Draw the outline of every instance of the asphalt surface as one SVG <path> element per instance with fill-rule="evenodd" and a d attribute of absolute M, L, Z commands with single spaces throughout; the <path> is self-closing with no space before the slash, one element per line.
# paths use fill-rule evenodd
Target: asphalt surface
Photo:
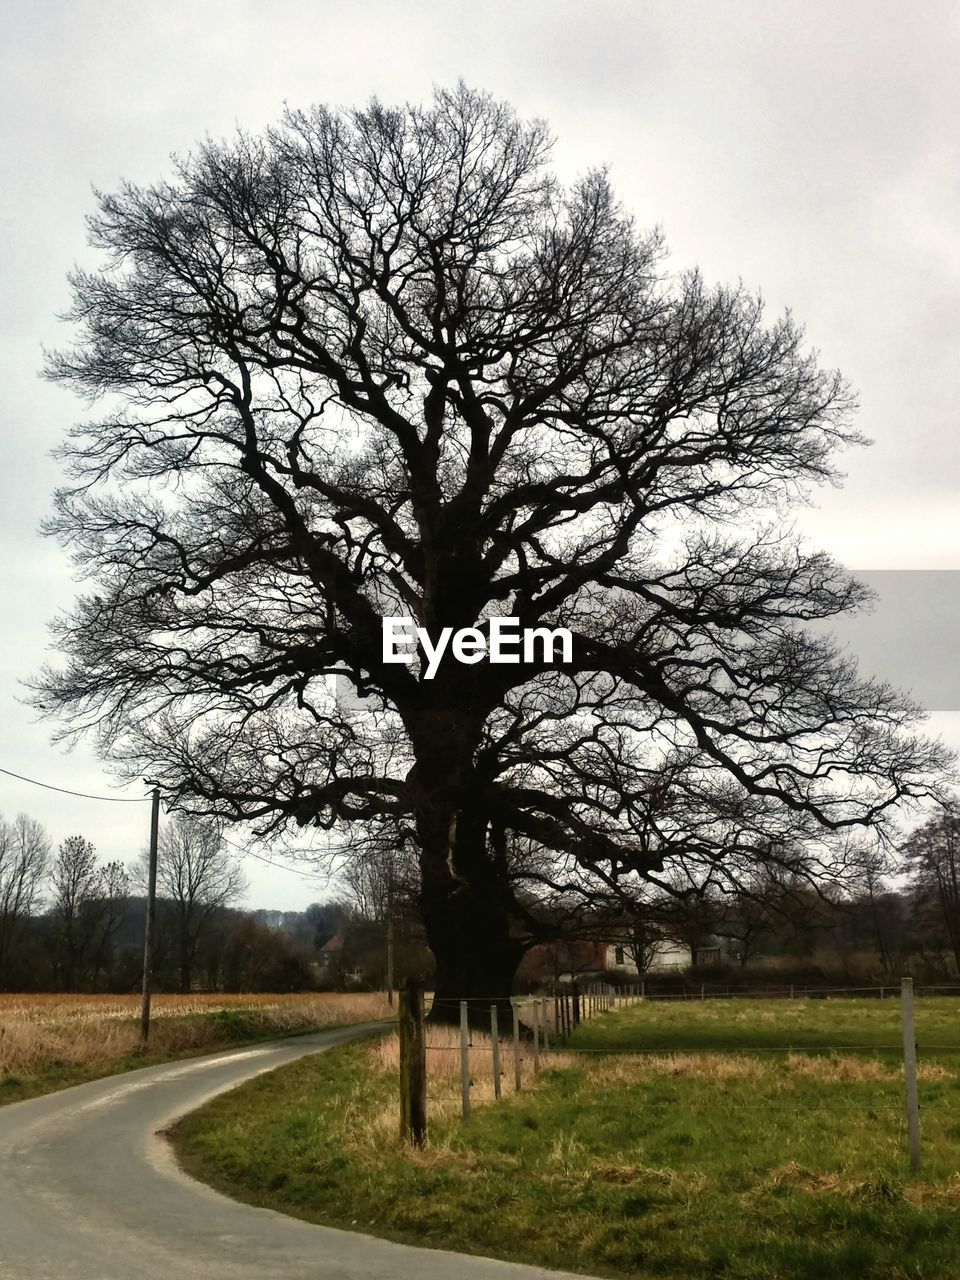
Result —
<path fill-rule="evenodd" d="M 138 1070 L 0 1108 L 0 1279 L 13 1280 L 460 1280 L 575 1280 L 565 1273 L 397 1244 L 356 1233 L 313 1225 L 267 1210 L 239 1204 L 184 1175 L 160 1131 L 213 1096 L 265 1071 L 380 1029 L 370 1026 L 328 1031 Z"/>

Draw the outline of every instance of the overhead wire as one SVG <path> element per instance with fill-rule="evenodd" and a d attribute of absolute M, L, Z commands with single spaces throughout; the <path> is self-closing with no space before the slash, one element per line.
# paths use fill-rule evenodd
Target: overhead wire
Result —
<path fill-rule="evenodd" d="M 86 799 L 117 803 L 146 803 L 150 802 L 151 797 L 127 798 L 115 796 L 107 796 L 81 792 L 64 788 L 28 777 L 0 767 L 0 773 L 30 784 L 59 793 Z"/>
<path fill-rule="evenodd" d="M 79 798 L 116 803 L 150 803 L 151 795 L 135 798 L 102 795 L 82 792 L 62 787 L 35 779 L 1 767 L 0 773 L 26 783 L 59 793 Z M 316 881 L 318 876 L 276 861 L 239 845 L 223 836 L 222 841 L 246 856 L 250 857 L 274 868 L 287 871 L 306 879 Z"/>

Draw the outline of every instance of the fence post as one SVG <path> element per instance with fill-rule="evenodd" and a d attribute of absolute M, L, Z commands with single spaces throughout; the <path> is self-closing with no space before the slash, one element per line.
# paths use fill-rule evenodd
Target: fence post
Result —
<path fill-rule="evenodd" d="M 907 1124 L 911 1171 L 918 1172 L 921 1164 L 921 1149 L 917 1068 L 917 1051 L 914 1018 L 912 978 L 904 977 L 901 982 L 901 1003 L 906 1094 Z"/>
<path fill-rule="evenodd" d="M 512 1007 L 513 1019 L 513 1049 L 515 1080 L 515 1089 L 518 1094 L 521 1090 L 521 1064 L 519 1018 L 519 1012 L 515 1003 Z"/>
<path fill-rule="evenodd" d="M 460 1000 L 460 1054 L 462 1105 L 462 1118 L 464 1122 L 468 1121 L 470 1116 L 469 1042 L 468 1001 Z"/>
<path fill-rule="evenodd" d="M 539 1071 L 540 1063 L 540 1043 L 539 1034 L 540 1030 L 539 1021 L 539 1004 L 538 1000 L 534 998 L 532 1002 L 533 1032 L 533 1070 L 535 1074 Z"/>
<path fill-rule="evenodd" d="M 493 1004 L 490 1011 L 492 1056 L 492 1064 L 495 1098 L 500 1100 L 501 1094 L 500 1050 L 499 1039 L 497 1006 Z"/>
<path fill-rule="evenodd" d="M 426 1135 L 426 1074 L 423 989 L 417 981 L 409 980 L 401 983 L 399 995 L 400 1086 L 400 1118 L 401 1140 L 410 1142 L 419 1147 L 423 1147 Z"/>
<path fill-rule="evenodd" d="M 580 1025 L 582 1012 L 581 1009 L 581 1002 L 579 984 L 574 982 L 572 993 L 572 1003 L 573 1025 L 575 1030 Z"/>
<path fill-rule="evenodd" d="M 542 1030 L 542 1045 L 544 1052 L 549 1051 L 549 1029 L 548 1002 L 545 997 L 539 1001 L 540 1007 L 540 1018 Z"/>

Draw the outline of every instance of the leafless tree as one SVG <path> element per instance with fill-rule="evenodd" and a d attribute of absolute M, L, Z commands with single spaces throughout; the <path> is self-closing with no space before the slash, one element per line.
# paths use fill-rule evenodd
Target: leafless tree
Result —
<path fill-rule="evenodd" d="M 50 850 L 49 837 L 40 823 L 24 814 L 19 814 L 12 824 L 0 818 L 0 987 L 4 984 L 14 948 L 24 924 L 38 906 L 46 874 Z"/>
<path fill-rule="evenodd" d="M 55 975 L 63 991 L 74 991 L 82 968 L 91 955 L 95 941 L 96 917 L 93 908 L 100 898 L 101 872 L 92 843 L 79 835 L 67 838 L 60 846 L 51 871 L 51 885 L 53 893 L 51 916 Z"/>
<path fill-rule="evenodd" d="M 175 935 L 181 993 L 190 993 L 197 955 L 203 934 L 221 911 L 235 903 L 246 891 L 246 881 L 238 860 L 224 844 L 217 821 L 178 814 L 161 832 L 158 849 L 157 893 L 169 912 Z M 145 879 L 146 859 L 144 854 L 140 870 L 141 879 Z"/>
<path fill-rule="evenodd" d="M 960 969 L 960 813 L 954 805 L 919 826 L 905 839 L 902 850 L 913 876 L 915 887 L 928 902 L 936 907 L 959 973 Z"/>
<path fill-rule="evenodd" d="M 53 899 L 50 912 L 50 940 L 55 977 L 63 990 L 75 991 L 85 982 L 95 986 L 101 974 L 109 968 L 113 941 L 123 921 L 123 912 L 129 889 L 129 875 L 120 862 L 99 863 L 92 843 L 79 835 L 67 838 L 60 846 L 53 864 L 50 877 Z"/>
<path fill-rule="evenodd" d="M 107 256 L 102 270 L 74 274 L 76 346 L 51 358 L 50 377 L 103 404 L 103 414 L 76 427 L 61 454 L 72 478 L 51 524 L 89 576 L 89 589 L 55 634 L 70 663 L 38 681 L 38 702 L 75 734 L 92 733 L 122 771 L 158 777 L 177 805 L 224 822 L 250 821 L 265 839 L 292 823 L 346 831 L 357 823 L 390 823 L 416 840 L 421 910 L 443 998 L 507 996 L 522 950 L 554 925 L 535 908 L 545 898 L 629 900 L 642 882 L 670 892 L 672 868 L 719 879 L 726 859 L 760 861 L 784 833 L 812 845 L 814 867 L 833 865 L 833 834 L 861 824 L 883 828 L 900 803 L 930 792 L 947 753 L 912 733 L 919 710 L 803 627 L 863 605 L 869 593 L 823 553 L 805 550 L 789 532 L 783 513 L 813 485 L 835 478 L 834 449 L 860 439 L 850 425 L 854 401 L 838 374 L 821 371 L 790 316 L 766 322 L 761 302 L 741 287 L 709 287 L 697 272 L 667 271 L 660 234 L 638 230 L 598 170 L 564 190 L 548 172 L 549 130 L 462 86 L 425 108 L 293 111 L 262 137 L 203 144 L 167 181 L 100 196 L 90 238 Z M 511 615 L 523 626 L 571 629 L 571 660 L 464 665 L 447 655 L 437 672 L 382 661 L 382 619 L 410 614 L 431 636 Z M 524 888 L 506 855 L 516 839 L 538 849 Z"/>

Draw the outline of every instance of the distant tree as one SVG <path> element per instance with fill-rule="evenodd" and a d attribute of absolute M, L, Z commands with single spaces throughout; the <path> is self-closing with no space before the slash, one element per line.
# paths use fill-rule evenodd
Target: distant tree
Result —
<path fill-rule="evenodd" d="M 861 439 L 851 426 L 853 399 L 838 374 L 822 371 L 790 316 L 767 322 L 759 297 L 665 267 L 660 233 L 642 231 L 618 205 L 605 172 L 592 170 L 565 191 L 548 170 L 548 128 L 460 85 L 426 108 L 292 111 L 263 137 L 204 144 L 165 182 L 102 195 L 90 230 L 106 266 L 74 275 L 76 346 L 52 358 L 50 376 L 104 405 L 101 416 L 76 428 L 63 452 L 75 486 L 60 493 L 52 529 L 75 551 L 90 587 L 55 633 L 70 662 L 39 680 L 38 702 L 76 733 L 89 732 L 133 774 L 151 773 L 184 808 L 271 834 L 293 824 L 348 830 L 384 822 L 417 849 L 420 913 L 437 965 L 437 1017 L 471 996 L 481 1021 L 499 996 L 503 1018 L 519 958 L 557 919 L 534 910 L 539 892 L 627 902 L 644 884 L 668 890 L 674 866 L 720 878 L 726 862 L 761 864 L 784 833 L 818 845 L 828 875 L 832 834 L 888 824 L 902 802 L 934 792 L 947 751 L 912 732 L 920 711 L 906 696 L 860 676 L 839 648 L 804 625 L 861 607 L 869 593 L 828 557 L 791 537 L 783 514 L 813 486 L 836 477 L 835 448 Z M 382 622 L 410 614 L 434 644 L 467 627 L 486 641 L 504 614 L 526 629 L 569 629 L 572 649 L 549 662 L 542 643 L 517 663 L 461 662 L 448 652 L 429 679 L 423 645 L 410 666 L 384 661 Z M 515 836 L 540 849 L 522 885 L 504 852 Z"/>
<path fill-rule="evenodd" d="M 936 912 L 954 958 L 956 969 L 960 974 L 960 812 L 950 807 L 916 828 L 903 843 L 902 848 L 915 888 L 922 899 L 932 906 Z"/>
<path fill-rule="evenodd" d="M 129 875 L 121 863 L 113 862 L 103 865 L 98 862 L 94 846 L 81 835 L 67 837 L 59 848 L 50 873 L 52 900 L 48 921 L 48 942 L 51 951 L 55 981 L 63 991 L 73 991 L 97 984 L 101 976 L 110 972 L 113 942 L 122 924 L 129 890 Z"/>
<path fill-rule="evenodd" d="M 54 958 L 54 970 L 60 989 L 70 992 L 76 990 L 81 973 L 90 957 L 95 940 L 95 913 L 92 906 L 99 898 L 101 879 L 94 846 L 82 836 L 76 835 L 67 838 L 60 846 L 51 871 L 53 901 L 50 914 L 52 926 L 51 940 Z"/>
<path fill-rule="evenodd" d="M 305 910 L 305 927 L 304 940 L 315 953 L 319 953 L 325 944 L 335 937 L 350 919 L 350 910 L 347 904 L 338 900 L 321 903 L 311 903 Z"/>
<path fill-rule="evenodd" d="M 221 946 L 219 950 L 219 988 L 226 991 L 266 991 L 277 992 L 307 990 L 315 985 L 307 951 L 286 929 L 267 926 L 248 913 L 231 912 L 223 922 Z"/>
<path fill-rule="evenodd" d="M 204 932 L 215 920 L 218 912 L 236 902 L 246 891 L 246 881 L 238 861 L 224 846 L 218 822 L 178 814 L 160 835 L 158 850 L 157 892 L 169 917 L 173 929 L 181 992 L 188 993 L 192 988 L 197 953 Z M 145 874 L 146 855 L 141 862 L 141 879 Z"/>
<path fill-rule="evenodd" d="M 95 917 L 94 943 L 92 950 L 92 974 L 94 985 L 104 976 L 113 981 L 116 941 L 124 925 L 127 912 L 130 889 L 130 878 L 128 870 L 120 861 L 112 861 L 101 866 L 97 899 L 90 905 Z"/>
<path fill-rule="evenodd" d="M 903 966 L 903 905 L 898 895 L 890 890 L 889 878 L 899 869 L 891 851 L 878 842 L 859 840 L 854 842 L 847 860 L 849 869 L 848 896 L 842 908 L 861 922 L 870 947 L 875 950 L 883 973 L 893 974 Z"/>
<path fill-rule="evenodd" d="M 50 842 L 48 835 L 40 823 L 24 814 L 19 814 L 12 824 L 0 818 L 0 988 L 6 985 L 15 947 L 25 925 L 39 904 L 49 860 Z"/>

